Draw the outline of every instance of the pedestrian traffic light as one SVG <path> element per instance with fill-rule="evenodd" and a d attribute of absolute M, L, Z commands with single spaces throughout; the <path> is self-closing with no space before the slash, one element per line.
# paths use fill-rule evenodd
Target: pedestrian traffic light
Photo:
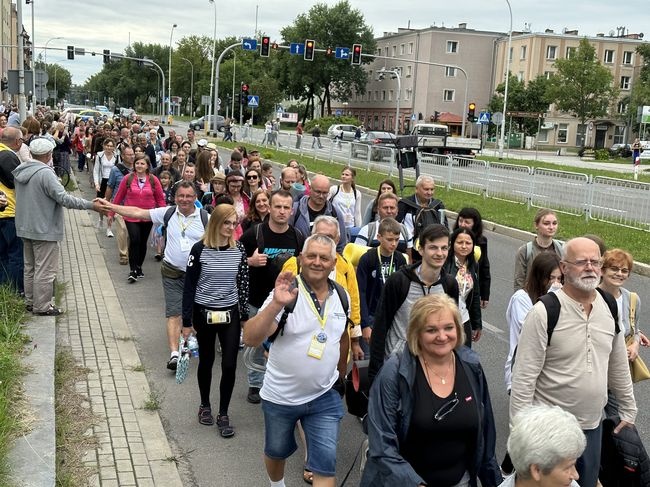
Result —
<path fill-rule="evenodd" d="M 243 97 L 247 97 L 249 94 L 249 85 L 247 84 L 242 84 L 241 87 L 241 93 Z"/>
<path fill-rule="evenodd" d="M 105 49 L 104 51 L 103 49 L 103 63 L 106 64 L 110 63 L 110 50 Z"/>
<path fill-rule="evenodd" d="M 470 102 L 468 106 L 468 108 L 467 119 L 472 122 L 474 121 L 475 117 L 475 111 L 476 105 L 474 102 Z"/>
<path fill-rule="evenodd" d="M 4 76 L 0 82 L 0 91 L 4 91 L 7 90 L 8 86 L 8 79 L 5 77 Z"/>
<path fill-rule="evenodd" d="M 74 60 L 74 46 L 67 46 L 67 59 L 70 60 Z"/>
<path fill-rule="evenodd" d="M 313 61 L 314 58 L 315 42 L 314 40 L 309 40 L 309 39 L 305 41 L 304 56 L 304 60 Z"/>
<path fill-rule="evenodd" d="M 271 38 L 267 36 L 263 36 L 265 37 L 262 37 L 261 49 L 260 56 L 263 57 L 269 57 L 270 39 Z"/>
<path fill-rule="evenodd" d="M 236 94 L 235 95 L 235 103 L 240 105 L 241 103 L 241 95 L 242 94 L 238 93 Z"/>
<path fill-rule="evenodd" d="M 271 48 L 275 50 L 277 50 L 279 48 L 279 44 L 277 42 L 273 42 L 271 45 Z"/>
<path fill-rule="evenodd" d="M 361 63 L 361 59 L 362 45 L 360 44 L 355 44 L 353 45 L 352 54 L 352 59 L 351 64 L 354 65 L 360 65 Z"/>
<path fill-rule="evenodd" d="M 334 53 L 332 48 L 330 47 L 329 46 L 326 50 L 326 56 L 331 57 Z"/>

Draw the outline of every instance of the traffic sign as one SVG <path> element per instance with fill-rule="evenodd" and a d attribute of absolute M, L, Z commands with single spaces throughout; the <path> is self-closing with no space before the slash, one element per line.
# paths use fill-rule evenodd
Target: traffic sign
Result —
<path fill-rule="evenodd" d="M 350 55 L 350 48 L 344 47 L 336 47 L 335 52 L 335 58 L 338 59 L 345 59 L 345 60 L 349 59 Z"/>
<path fill-rule="evenodd" d="M 290 54 L 295 55 L 304 55 L 304 43 L 291 43 L 290 46 Z"/>
<path fill-rule="evenodd" d="M 492 122 L 497 125 L 501 124 L 504 118 L 502 112 L 494 112 L 496 113 L 492 114 Z"/>
<path fill-rule="evenodd" d="M 242 47 L 244 50 L 253 51 L 257 50 L 257 40 L 255 39 L 246 38 L 242 40 Z"/>
<path fill-rule="evenodd" d="M 411 115 L 411 121 L 416 121 L 417 119 L 416 115 L 415 113 Z"/>
<path fill-rule="evenodd" d="M 202 95 L 201 98 L 201 105 L 210 105 L 211 103 L 211 99 L 210 95 Z"/>
<path fill-rule="evenodd" d="M 255 95 L 249 95 L 247 99 L 248 103 L 248 106 L 252 108 L 259 107 L 259 96 Z"/>
<path fill-rule="evenodd" d="M 488 112 L 480 112 L 478 119 L 478 123 L 481 124 L 489 124 L 490 120 L 490 113 Z"/>
<path fill-rule="evenodd" d="M 337 117 L 342 115 L 342 111 L 341 109 L 337 109 L 335 112 L 335 116 L 337 116 Z"/>

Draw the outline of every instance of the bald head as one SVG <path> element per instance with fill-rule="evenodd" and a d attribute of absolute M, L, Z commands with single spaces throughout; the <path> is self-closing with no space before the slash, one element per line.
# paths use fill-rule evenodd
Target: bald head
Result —
<path fill-rule="evenodd" d="M 2 135 L 0 137 L 0 142 L 15 151 L 16 151 L 21 147 L 22 143 L 22 132 L 20 129 L 13 127 L 7 127 L 2 131 Z"/>
<path fill-rule="evenodd" d="M 572 261 L 576 259 L 576 256 L 587 253 L 593 257 L 595 254 L 596 258 L 601 258 L 600 248 L 596 242 L 591 239 L 584 237 L 577 237 L 566 242 L 563 248 L 562 255 L 562 259 Z"/>
<path fill-rule="evenodd" d="M 330 179 L 323 175 L 317 175 L 313 177 L 312 182 L 312 186 L 314 187 L 318 186 L 319 187 L 324 188 L 326 187 L 327 188 L 323 190 L 329 191 L 330 183 Z"/>

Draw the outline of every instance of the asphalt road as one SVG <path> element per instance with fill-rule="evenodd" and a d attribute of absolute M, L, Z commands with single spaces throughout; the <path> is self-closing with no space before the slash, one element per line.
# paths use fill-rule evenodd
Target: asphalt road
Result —
<path fill-rule="evenodd" d="M 139 351 L 150 385 L 162 398 L 160 414 L 186 486 L 219 486 L 247 487 L 255 485 L 269 485 L 262 459 L 264 436 L 264 425 L 260 407 L 246 402 L 247 387 L 246 370 L 240 357 L 236 383 L 231 405 L 230 416 L 236 428 L 236 436 L 230 440 L 219 437 L 216 427 L 199 426 L 196 415 L 199 403 L 198 387 L 196 383 L 196 361 L 191 362 L 189 378 L 181 385 L 176 384 L 173 374 L 164 367 L 168 358 L 165 328 L 164 309 L 159 267 L 150 248 L 144 266 L 145 279 L 133 284 L 127 284 L 127 266 L 119 266 L 115 239 L 107 239 L 102 231 L 99 237 L 110 274 Z M 497 426 L 497 451 L 499 459 L 503 455 L 507 438 L 508 398 L 505 392 L 503 368 L 508 349 L 508 334 L 504 316 L 507 304 L 512 292 L 513 256 L 522 241 L 502 235 L 487 233 L 492 273 L 492 289 L 489 307 L 483 312 L 484 334 L 474 348 L 480 355 L 488 380 Z M 342 424 L 338 451 L 337 478 L 339 483 L 350 467 L 364 437 L 357 419 L 347 414 Z M 637 426 L 646 444 L 650 445 L 650 413 L 646 407 L 650 399 L 649 383 L 640 383 L 635 389 L 639 411 Z M 287 462 L 286 481 L 289 486 L 301 485 L 303 450 L 299 449 Z M 650 279 L 633 274 L 627 287 L 638 292 L 643 303 L 650 303 Z M 220 369 L 217 362 L 214 369 L 212 403 L 218 404 L 218 384 Z M 346 485 L 359 485 L 358 461 Z M 81 188 L 86 198 L 93 198 L 86 177 L 81 177 Z M 650 353 L 646 350 L 641 352 L 646 361 L 650 360 Z M 647 323 L 642 323 L 642 328 L 647 328 Z M 364 203 L 369 199 L 364 194 Z"/>

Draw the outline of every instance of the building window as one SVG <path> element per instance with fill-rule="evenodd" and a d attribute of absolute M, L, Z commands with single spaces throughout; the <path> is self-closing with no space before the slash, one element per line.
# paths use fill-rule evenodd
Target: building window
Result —
<path fill-rule="evenodd" d="M 413 42 L 410 42 L 408 45 L 408 54 L 413 54 L 413 46 L 414 46 Z"/>
<path fill-rule="evenodd" d="M 620 144 L 624 143 L 625 126 L 617 126 L 615 128 L 614 126 L 613 144 Z"/>
<path fill-rule="evenodd" d="M 446 52 L 449 53 L 457 53 L 458 51 L 458 41 L 447 41 L 447 47 Z"/>
<path fill-rule="evenodd" d="M 372 100 L 377 101 L 379 98 L 379 92 L 380 91 L 376 90 L 374 92 L 374 99 Z"/>
<path fill-rule="evenodd" d="M 385 56 L 389 56 L 389 48 L 387 45 L 385 48 Z"/>
<path fill-rule="evenodd" d="M 386 90 L 382 90 L 381 95 L 381 101 L 386 101 Z"/>
<path fill-rule="evenodd" d="M 628 76 L 621 76 L 620 84 L 620 88 L 623 90 L 629 90 L 630 88 L 630 77 Z"/>
<path fill-rule="evenodd" d="M 409 101 L 411 99 L 412 91 L 411 89 L 406 89 L 405 92 L 405 101 Z"/>
<path fill-rule="evenodd" d="M 548 141 L 548 135 L 550 131 L 549 130 L 541 129 L 538 134 L 537 137 L 537 142 L 540 143 L 547 143 Z"/>
<path fill-rule="evenodd" d="M 519 71 L 517 75 L 517 78 L 520 82 L 524 80 L 524 73 L 523 71 Z"/>
<path fill-rule="evenodd" d="M 544 74 L 545 79 L 551 79 L 551 77 L 555 74 L 551 71 L 545 71 Z"/>
<path fill-rule="evenodd" d="M 614 61 L 614 50 L 606 50 L 605 49 L 603 62 L 609 64 L 613 63 Z"/>
<path fill-rule="evenodd" d="M 405 44 L 401 44 L 400 47 L 400 55 L 404 55 L 405 53 Z"/>
<path fill-rule="evenodd" d="M 515 50 L 511 47 L 509 51 L 509 62 L 512 62 L 513 58 L 513 50 Z"/>
<path fill-rule="evenodd" d="M 576 47 L 567 47 L 566 50 L 566 56 L 565 54 L 566 59 L 570 59 L 574 56 L 576 51 Z"/>
<path fill-rule="evenodd" d="M 367 94 L 367 101 L 371 101 L 372 99 L 372 91 L 368 91 Z"/>
<path fill-rule="evenodd" d="M 452 67 L 446 67 L 445 70 L 445 76 L 448 77 L 456 77 L 456 68 Z"/>
<path fill-rule="evenodd" d="M 557 143 L 567 143 L 568 135 L 568 124 L 564 123 L 560 123 L 558 127 L 557 136 Z"/>
<path fill-rule="evenodd" d="M 555 60 L 557 56 L 557 46 L 550 46 L 552 45 L 546 47 L 546 59 L 549 60 Z"/>
<path fill-rule="evenodd" d="M 445 89 L 443 92 L 443 101 L 446 102 L 453 102 L 455 97 L 455 90 L 451 89 Z"/>
<path fill-rule="evenodd" d="M 392 46 L 392 56 L 395 57 L 396 57 L 397 53 L 397 46 Z"/>
<path fill-rule="evenodd" d="M 623 114 L 627 112 L 628 107 L 628 103 L 623 101 L 619 101 L 617 105 L 617 113 L 619 114 Z"/>
<path fill-rule="evenodd" d="M 406 77 L 411 77 L 412 75 L 412 67 L 413 66 L 409 65 L 407 66 L 406 67 Z"/>
<path fill-rule="evenodd" d="M 526 59 L 527 51 L 527 46 L 523 45 L 525 46 L 521 46 L 520 51 L 520 60 L 524 60 Z"/>
<path fill-rule="evenodd" d="M 586 133 L 587 125 L 583 124 L 578 124 L 576 131 L 576 134 L 575 145 L 581 147 L 585 145 L 586 141 Z"/>
<path fill-rule="evenodd" d="M 388 101 L 392 101 L 393 99 L 393 95 L 394 91 L 393 90 L 389 90 L 388 95 Z"/>
<path fill-rule="evenodd" d="M 633 62 L 633 52 L 631 51 L 624 51 L 623 54 L 623 64 L 627 65 L 631 65 Z"/>
<path fill-rule="evenodd" d="M 382 52 L 381 48 L 377 48 L 376 53 L 376 55 L 380 56 L 382 53 Z"/>

